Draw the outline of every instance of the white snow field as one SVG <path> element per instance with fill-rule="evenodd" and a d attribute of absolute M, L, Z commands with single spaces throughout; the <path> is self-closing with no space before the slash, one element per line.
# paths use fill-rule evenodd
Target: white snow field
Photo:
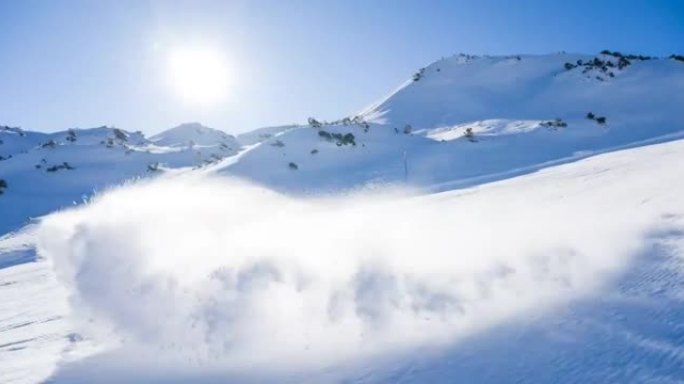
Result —
<path fill-rule="evenodd" d="M 498 57 L 459 55 L 437 61 L 418 72 L 398 90 L 354 116 L 337 121 L 264 128 L 234 136 L 192 122 L 150 137 L 116 128 L 75 129 L 47 134 L 0 126 L 0 383 L 266 383 L 489 383 L 684 382 L 684 183 L 681 164 L 684 160 L 684 63 L 674 59 L 641 57 L 609 52 L 594 56 L 570 54 Z"/>
<path fill-rule="evenodd" d="M 420 71 L 418 81 L 410 81 L 386 98 L 355 117 L 319 127 L 306 126 L 290 128 L 244 154 L 240 160 L 224 167 L 220 172 L 246 178 L 276 190 L 294 193 L 334 192 L 370 184 L 403 183 L 440 190 L 470 185 L 523 173 L 554 163 L 572 160 L 646 140 L 655 141 L 682 137 L 681 109 L 684 104 L 684 63 L 673 59 L 630 59 L 612 53 L 596 55 L 557 54 L 536 56 L 482 57 L 459 55 L 437 61 Z M 333 134 L 353 135 L 355 145 L 329 136 Z M 472 137 L 465 136 L 467 128 L 471 128 Z M 574 65 L 568 70 L 565 63 Z"/>
<path fill-rule="evenodd" d="M 3 239 L 2 303 L 14 303 L 2 319 L 1 382 L 32 382 L 55 369 L 48 382 L 61 383 L 272 381 L 277 382 L 542 382 L 674 382 L 684 380 L 681 322 L 683 318 L 684 187 L 677 164 L 684 158 L 684 140 L 606 154 L 507 180 L 463 190 L 423 196 L 378 192 L 323 199 L 293 198 L 239 182 L 206 176 L 174 175 L 113 190 L 82 207 L 51 215 L 30 231 Z"/>

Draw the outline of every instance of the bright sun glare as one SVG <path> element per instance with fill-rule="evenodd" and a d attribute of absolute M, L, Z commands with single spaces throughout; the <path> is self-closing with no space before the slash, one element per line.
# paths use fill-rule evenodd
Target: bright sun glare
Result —
<path fill-rule="evenodd" d="M 202 48 L 186 48 L 173 50 L 170 55 L 168 64 L 171 84 L 179 96 L 189 103 L 205 105 L 218 102 L 226 96 L 229 80 L 229 71 L 225 57 L 217 50 L 204 47 Z"/>

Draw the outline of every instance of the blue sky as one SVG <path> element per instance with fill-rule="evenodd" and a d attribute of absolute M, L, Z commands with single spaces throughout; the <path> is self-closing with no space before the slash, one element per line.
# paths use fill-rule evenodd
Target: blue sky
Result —
<path fill-rule="evenodd" d="M 653 55 L 684 54 L 684 0 L 509 1 L 309 0 L 182 1 L 106 0 L 0 0 L 0 124 L 47 131 L 76 127 L 108 125 L 154 133 L 186 121 L 197 121 L 233 133 L 259 127 L 305 121 L 308 115 L 330 120 L 357 112 L 396 87 L 420 67 L 443 56 L 459 52 L 492 54 L 545 53 L 561 51 L 593 53 L 605 49 Z M 179 46 L 209 45 L 229 59 L 232 77 L 225 101 L 203 105 L 189 105 L 173 93 L 164 75 L 168 52 Z"/>

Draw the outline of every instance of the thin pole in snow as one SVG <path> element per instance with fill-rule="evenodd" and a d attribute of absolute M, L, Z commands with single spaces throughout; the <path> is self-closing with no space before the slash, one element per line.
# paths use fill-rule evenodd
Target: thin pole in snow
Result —
<path fill-rule="evenodd" d="M 405 150 L 403 151 L 403 155 L 404 171 L 405 181 L 408 181 L 408 174 L 407 155 L 407 151 Z"/>

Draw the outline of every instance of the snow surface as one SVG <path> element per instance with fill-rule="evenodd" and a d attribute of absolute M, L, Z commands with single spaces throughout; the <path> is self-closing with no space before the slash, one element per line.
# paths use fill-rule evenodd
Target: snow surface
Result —
<path fill-rule="evenodd" d="M 678 165 L 684 158 L 684 129 L 679 122 L 684 101 L 684 63 L 670 59 L 622 58 L 612 53 L 594 56 L 569 54 L 497 57 L 460 55 L 436 61 L 357 116 L 321 124 L 269 127 L 234 136 L 191 122 L 151 137 L 115 128 L 75 129 L 49 134 L 0 126 L 0 178 L 8 183 L 0 192 L 0 272 L 0 383 L 238 382 L 663 382 L 684 382 L 683 314 L 684 193 Z"/>
<path fill-rule="evenodd" d="M 618 58 L 608 55 L 555 54 L 539 56 L 477 57 L 460 55 L 438 61 L 426 67 L 418 81 L 409 81 L 403 87 L 356 118 L 315 127 L 307 126 L 294 127 L 266 140 L 235 162 L 217 171 L 222 174 L 235 175 L 283 192 L 301 194 L 334 193 L 340 190 L 379 184 L 407 184 L 420 187 L 444 184 L 466 186 L 488 180 L 511 176 L 511 170 L 535 170 L 559 159 L 573 160 L 646 140 L 669 140 L 684 132 L 680 116 L 684 98 L 684 63 L 669 59 L 632 60 L 630 65 L 622 69 L 612 67 L 604 72 L 596 66 L 565 69 L 564 64 L 584 61 L 618 62 Z M 341 145 L 320 135 L 326 133 L 353 134 L 356 145 Z M 590 113 L 607 119 L 605 125 L 586 117 Z M 473 137 L 465 137 L 466 128 L 472 128 Z M 564 126 L 556 126 L 555 119 L 560 119 Z"/>
<path fill-rule="evenodd" d="M 18 284 L 38 284 L 34 276 L 17 276 L 28 266 L 47 274 L 44 264 L 54 263 L 54 275 L 70 294 L 70 322 L 61 324 L 63 342 L 69 350 L 106 348 L 110 352 L 81 359 L 68 358 L 49 381 L 57 383 L 144 381 L 165 382 L 271 381 L 437 382 L 467 381 L 488 382 L 665 381 L 683 380 L 681 341 L 682 259 L 684 248 L 684 184 L 679 181 L 676 165 L 684 155 L 684 140 L 607 154 L 474 188 L 425 196 L 407 196 L 387 191 L 324 199 L 297 199 L 238 182 L 205 176 L 174 175 L 113 190 L 85 206 L 50 216 L 36 228 L 38 261 L 7 266 L 0 271 Z M 12 367 L 33 366 L 49 372 L 60 353 L 44 346 L 56 338 L 54 329 L 36 330 L 31 339 L 17 335 L 4 341 L 0 361 L 11 363 L 0 377 L 18 375 Z M 10 330 L 18 323 L 34 324 L 48 317 L 65 317 L 64 296 L 57 289 L 27 303 L 53 315 L 27 312 L 4 321 Z M 13 355 L 9 346 L 33 349 L 32 356 Z M 26 290 L 2 291 L 9 299 L 20 300 Z"/>
<path fill-rule="evenodd" d="M 0 179 L 6 180 L 8 186 L 0 196 L 0 235 L 19 228 L 35 217 L 82 202 L 95 192 L 138 177 L 158 175 L 168 168 L 197 167 L 237 154 L 239 147 L 233 139 L 223 133 L 215 134 L 221 139 L 210 145 L 189 147 L 175 146 L 173 140 L 179 138 L 178 129 L 171 130 L 166 139 L 155 143 L 148 140 L 140 133 L 133 133 L 114 128 L 102 127 L 90 129 L 77 129 L 49 134 L 9 129 L 0 129 L 0 155 L 7 159 L 0 161 Z M 196 134 L 195 142 L 202 143 L 204 134 Z M 183 138 L 190 140 L 193 136 L 188 133 Z"/>
<path fill-rule="evenodd" d="M 233 151 L 237 149 L 241 146 L 233 135 L 229 135 L 222 131 L 206 127 L 198 123 L 186 123 L 170 129 L 151 137 L 150 141 L 161 146 L 179 147 L 210 146 L 219 147 L 223 145 L 228 150 Z"/>

